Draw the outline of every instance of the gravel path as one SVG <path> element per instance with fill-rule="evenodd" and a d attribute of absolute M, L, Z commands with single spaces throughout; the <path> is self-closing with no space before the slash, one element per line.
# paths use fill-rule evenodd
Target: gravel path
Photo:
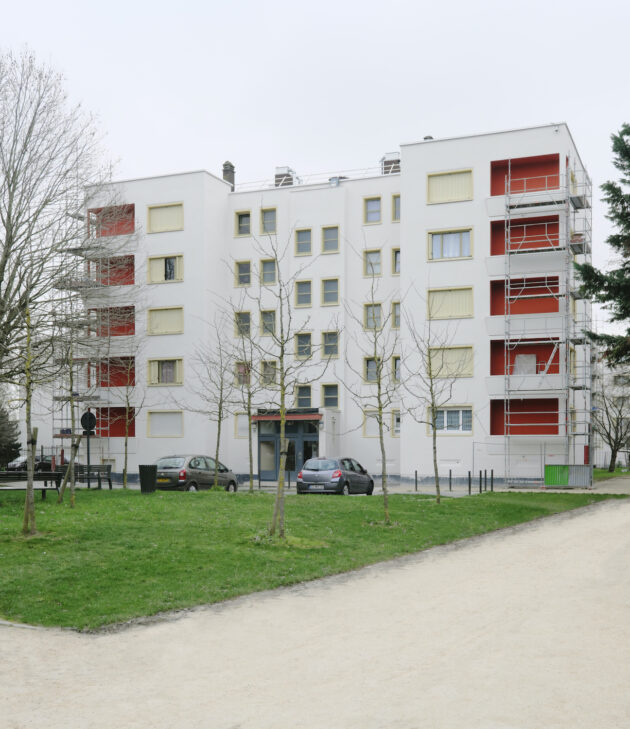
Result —
<path fill-rule="evenodd" d="M 245 598 L 163 620 L 94 635 L 0 624 L 0 727 L 8 729 L 302 729 L 434 729 L 569 729 L 609 729 L 630 727 L 630 500 L 604 503 L 325 580 Z"/>

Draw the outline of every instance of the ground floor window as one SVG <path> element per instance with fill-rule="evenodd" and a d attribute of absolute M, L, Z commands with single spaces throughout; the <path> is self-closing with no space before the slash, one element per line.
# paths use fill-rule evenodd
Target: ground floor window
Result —
<path fill-rule="evenodd" d="M 472 409 L 468 408 L 446 408 L 436 410 L 436 430 L 439 432 L 472 432 Z"/>

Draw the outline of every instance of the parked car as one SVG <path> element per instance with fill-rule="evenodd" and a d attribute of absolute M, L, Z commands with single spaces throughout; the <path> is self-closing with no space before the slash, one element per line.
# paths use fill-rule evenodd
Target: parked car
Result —
<path fill-rule="evenodd" d="M 347 457 L 339 458 L 316 457 L 306 461 L 297 476 L 297 494 L 314 493 L 331 493 L 342 494 L 361 493 L 372 495 L 374 488 L 374 483 L 370 474 L 355 459 Z"/>
<path fill-rule="evenodd" d="M 157 489 L 172 490 L 195 491 L 212 487 L 214 483 L 215 460 L 211 457 L 203 455 L 175 455 L 161 458 L 156 462 L 157 468 Z M 219 485 L 224 487 L 226 491 L 237 491 L 238 480 L 234 473 L 222 463 L 218 462 L 218 479 Z"/>
<path fill-rule="evenodd" d="M 35 456 L 34 471 L 52 471 L 52 456 L 49 455 L 43 456 Z M 7 464 L 7 470 L 16 471 L 27 471 L 27 456 L 20 456 Z M 55 457 L 56 466 L 58 467 L 62 465 L 60 456 Z M 68 460 L 64 456 L 63 463 L 65 466 L 68 462 Z"/>

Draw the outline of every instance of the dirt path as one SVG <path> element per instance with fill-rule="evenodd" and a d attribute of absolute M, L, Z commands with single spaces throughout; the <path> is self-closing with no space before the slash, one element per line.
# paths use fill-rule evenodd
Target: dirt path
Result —
<path fill-rule="evenodd" d="M 630 501 L 607 503 L 370 568 L 349 575 L 233 601 L 221 607 L 200 610 L 176 619 L 97 636 L 0 625 L 0 726 L 4 729 L 202 729 L 413 729 L 539 729 L 609 729 L 630 727 Z"/>

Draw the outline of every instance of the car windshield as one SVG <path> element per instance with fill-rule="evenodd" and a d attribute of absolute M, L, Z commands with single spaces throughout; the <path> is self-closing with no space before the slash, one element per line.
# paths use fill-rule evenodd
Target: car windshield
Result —
<path fill-rule="evenodd" d="M 156 465 L 158 469 L 179 469 L 184 466 L 185 460 L 183 457 L 166 457 L 158 460 Z"/>
<path fill-rule="evenodd" d="M 337 461 L 329 459 L 310 459 L 305 462 L 303 468 L 304 470 L 317 471 L 325 471 L 332 470 L 338 467 Z"/>

